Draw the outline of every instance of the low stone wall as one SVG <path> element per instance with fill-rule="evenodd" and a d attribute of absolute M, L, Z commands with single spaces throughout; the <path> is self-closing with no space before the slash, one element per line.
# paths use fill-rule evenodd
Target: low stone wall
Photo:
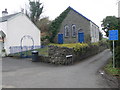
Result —
<path fill-rule="evenodd" d="M 55 64 L 59 64 L 66 65 L 72 64 L 74 56 L 74 50 L 69 48 L 64 47 L 50 46 L 49 47 L 48 54 L 50 58 L 50 62 Z M 72 55 L 72 56 L 71 57 L 71 55 Z"/>
<path fill-rule="evenodd" d="M 77 61 L 80 61 L 84 59 L 94 55 L 106 49 L 107 47 L 107 46 L 103 44 L 102 46 L 102 44 L 98 46 L 94 45 L 92 45 L 79 51 L 74 51 L 74 49 L 65 47 L 51 46 L 53 45 L 49 46 L 48 53 L 48 57 L 44 56 L 39 56 L 41 62 L 52 63 L 52 64 L 65 65 L 69 65 L 73 64 Z"/>
<path fill-rule="evenodd" d="M 73 58 L 74 57 L 67 57 L 69 58 L 66 57 L 68 54 L 71 55 L 74 53 L 72 49 L 66 48 L 62 48 L 55 46 L 49 46 L 49 52 L 48 50 L 49 54 L 48 56 L 39 56 L 39 61 L 42 62 L 55 64 L 62 65 L 67 65 L 72 64 Z"/>

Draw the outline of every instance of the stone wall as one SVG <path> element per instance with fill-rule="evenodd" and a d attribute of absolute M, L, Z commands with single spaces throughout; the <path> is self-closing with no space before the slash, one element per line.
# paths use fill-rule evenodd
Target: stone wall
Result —
<path fill-rule="evenodd" d="M 82 49 L 79 51 L 74 51 L 74 49 L 70 48 L 72 49 L 65 47 L 51 46 L 53 45 L 49 46 L 48 55 L 48 57 L 42 56 L 38 56 L 40 57 L 40 61 L 43 62 L 55 64 L 62 65 L 69 65 L 73 64 L 78 61 L 80 61 L 84 59 L 94 55 L 106 49 L 107 47 L 106 45 L 102 44 L 100 46 L 92 45 L 87 48 Z"/>
<path fill-rule="evenodd" d="M 39 56 L 39 61 L 42 62 L 56 64 L 60 65 L 58 64 L 63 65 L 67 65 L 72 64 L 73 60 L 73 57 L 68 57 L 68 58 L 65 56 L 69 55 L 73 55 L 74 53 L 73 49 L 70 49 L 65 47 L 61 48 L 56 46 L 49 46 L 48 55 L 49 56 Z"/>
<path fill-rule="evenodd" d="M 90 36 L 90 21 L 89 21 L 82 16 L 75 12 L 76 11 L 71 10 L 70 11 L 67 16 L 63 21 L 61 24 L 61 25 L 58 31 L 60 31 L 57 33 L 63 34 L 64 36 L 65 30 L 64 32 L 66 24 L 69 28 L 69 37 L 64 37 L 66 36 L 62 37 L 64 38 L 64 43 L 77 43 L 78 41 L 78 32 L 84 32 L 84 36 L 85 42 L 86 43 L 91 41 Z M 72 37 L 72 25 L 75 25 L 76 27 L 76 37 Z M 57 35 L 54 41 L 57 43 L 58 37 Z"/>

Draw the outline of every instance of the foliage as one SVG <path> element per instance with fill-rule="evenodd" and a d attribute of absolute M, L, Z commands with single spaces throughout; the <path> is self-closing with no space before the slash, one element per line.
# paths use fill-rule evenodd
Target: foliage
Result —
<path fill-rule="evenodd" d="M 73 48 L 75 52 L 81 52 L 82 50 L 82 52 L 87 50 L 89 48 L 98 47 L 103 46 L 101 47 L 109 45 L 108 44 L 108 43 L 104 41 L 99 41 L 101 42 L 92 43 L 86 44 L 88 43 L 77 43 L 63 44 L 49 44 L 51 47 L 51 45 L 61 47 Z"/>
<path fill-rule="evenodd" d="M 104 20 L 103 18 L 102 24 L 103 28 L 102 28 L 106 34 L 107 38 L 108 36 L 109 29 L 110 30 L 114 30 L 118 29 L 118 21 L 117 17 L 113 16 L 107 16 Z"/>
<path fill-rule="evenodd" d="M 49 56 L 48 55 L 48 47 L 46 45 L 46 47 L 38 49 L 33 49 L 36 51 L 40 52 L 39 53 L 39 55 Z M 22 54 L 29 56 L 33 55 L 32 54 L 32 51 L 34 50 L 32 50 L 27 51 L 23 51 Z M 19 53 L 10 54 L 7 56 L 20 57 L 20 53 L 21 55 L 20 51 Z"/>
<path fill-rule="evenodd" d="M 80 44 L 82 43 L 78 43 L 72 48 L 74 48 L 74 52 L 75 50 L 76 52 L 88 47 L 89 47 L 88 44 L 84 43 Z"/>
<path fill-rule="evenodd" d="M 99 46 L 99 42 L 94 42 L 96 43 L 91 43 L 91 45 L 95 46 Z"/>
<path fill-rule="evenodd" d="M 49 36 L 46 35 L 46 36 L 41 37 L 41 41 L 44 41 L 45 39 L 49 39 Z"/>
<path fill-rule="evenodd" d="M 51 45 L 61 47 L 74 48 L 76 50 L 84 47 L 88 47 L 88 44 L 84 43 L 73 43 L 69 44 L 48 44 Z"/>
<path fill-rule="evenodd" d="M 41 33 L 46 32 L 46 34 L 49 30 L 49 26 L 51 25 L 51 20 L 50 22 L 49 17 L 45 17 L 41 19 L 36 23 L 36 24 L 41 31 Z"/>
<path fill-rule="evenodd" d="M 120 46 L 117 46 L 115 50 L 116 51 L 115 54 L 116 66 L 116 67 L 120 67 Z"/>
<path fill-rule="evenodd" d="M 50 36 L 48 32 L 49 32 L 49 28 L 51 24 L 51 20 L 50 22 L 49 17 L 45 17 L 41 19 L 36 23 L 36 25 L 41 31 L 41 37 L 42 45 L 47 45 L 45 44 L 49 43 L 49 38 Z"/>
<path fill-rule="evenodd" d="M 50 43 L 49 40 L 49 36 L 45 35 L 47 36 L 42 36 L 41 39 L 42 43 L 41 41 L 41 45 L 48 45 Z"/>
<path fill-rule="evenodd" d="M 118 68 L 119 66 L 120 68 L 120 18 L 118 18 L 114 16 L 108 16 L 104 19 L 103 20 L 102 22 L 104 23 L 102 23 L 103 27 L 104 32 L 105 30 L 107 37 L 109 33 L 107 32 L 110 30 L 118 30 L 119 32 L 119 40 L 117 41 L 115 41 L 115 50 L 116 48 L 115 52 L 116 50 L 115 55 L 115 59 L 117 63 L 116 63 Z M 110 45 L 110 46 L 111 52 L 113 47 L 112 45 L 112 41 L 109 41 Z"/>
<path fill-rule="evenodd" d="M 105 66 L 105 71 L 106 69 L 107 73 L 114 75 L 119 75 L 120 77 L 120 72 L 119 74 L 120 70 L 120 69 L 116 68 L 113 68 L 112 61 L 112 60 Z"/>
<path fill-rule="evenodd" d="M 2 49 L 2 52 L 6 52 L 6 50 L 4 49 Z"/>
<path fill-rule="evenodd" d="M 40 16 L 41 15 L 43 10 L 43 5 L 41 8 L 42 2 L 41 4 L 39 0 L 35 1 L 31 1 L 29 0 L 30 10 L 31 14 L 30 12 L 30 18 L 33 23 L 35 23 L 39 20 Z"/>
<path fill-rule="evenodd" d="M 58 32 L 58 28 L 59 29 L 61 24 L 67 15 L 70 10 L 70 8 L 68 8 L 62 13 L 61 13 L 59 17 L 57 17 L 54 21 L 53 20 L 49 29 L 49 32 L 51 37 L 50 38 L 50 42 L 54 43 L 52 42 L 54 42 L 54 38 L 55 38 Z"/>

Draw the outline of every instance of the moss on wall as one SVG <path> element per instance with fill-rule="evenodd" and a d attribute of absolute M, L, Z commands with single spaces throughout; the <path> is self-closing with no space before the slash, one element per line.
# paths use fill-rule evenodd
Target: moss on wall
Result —
<path fill-rule="evenodd" d="M 67 8 L 64 12 L 60 14 L 60 16 L 55 19 L 52 23 L 49 29 L 50 34 L 51 38 L 50 36 L 50 42 L 52 42 L 53 44 L 54 40 L 54 39 L 58 32 L 59 27 L 60 29 L 61 24 L 66 17 L 70 10 L 70 8 Z"/>

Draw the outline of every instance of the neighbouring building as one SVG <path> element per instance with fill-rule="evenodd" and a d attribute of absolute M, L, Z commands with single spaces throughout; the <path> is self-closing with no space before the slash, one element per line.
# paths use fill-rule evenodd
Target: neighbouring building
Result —
<path fill-rule="evenodd" d="M 54 39 L 55 42 L 60 43 L 75 43 L 79 42 L 81 43 L 85 42 L 83 43 L 94 42 L 98 42 L 99 40 L 99 32 L 100 34 L 99 28 L 96 24 L 89 19 L 78 12 L 71 7 L 69 7 L 61 14 L 59 15 L 62 15 L 67 10 L 69 11 L 64 19 L 60 25 L 59 30 L 58 28 L 58 33 Z"/>
<path fill-rule="evenodd" d="M 41 44 L 40 35 L 40 31 L 31 21 L 26 15 L 22 13 L 22 12 L 9 15 L 8 14 L 7 9 L 4 10 L 6 11 L 2 11 L 2 17 L 0 17 L 0 55 L 2 50 L 6 52 L 6 54 L 11 54 L 9 53 L 13 52 L 11 53 L 20 52 L 20 49 L 26 46 L 32 47 L 34 49 L 35 46 L 40 46 Z"/>
<path fill-rule="evenodd" d="M 118 3 L 118 16 L 120 19 L 120 0 Z"/>

